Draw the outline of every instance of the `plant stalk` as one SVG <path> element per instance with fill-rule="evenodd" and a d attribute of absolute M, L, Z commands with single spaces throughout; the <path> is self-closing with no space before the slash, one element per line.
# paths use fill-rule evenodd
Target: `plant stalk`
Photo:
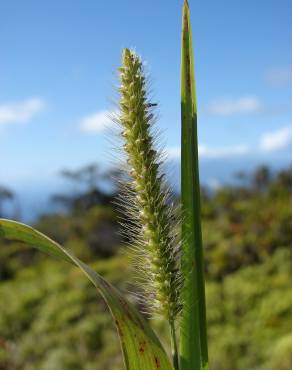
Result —
<path fill-rule="evenodd" d="M 173 364 L 174 370 L 179 370 L 179 359 L 177 343 L 176 333 L 175 324 L 173 320 L 169 322 L 170 326 L 171 338 L 171 342 L 172 354 Z"/>

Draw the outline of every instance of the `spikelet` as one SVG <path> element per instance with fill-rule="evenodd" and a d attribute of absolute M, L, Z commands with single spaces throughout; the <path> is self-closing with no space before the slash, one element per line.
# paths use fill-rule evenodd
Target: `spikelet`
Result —
<path fill-rule="evenodd" d="M 180 245 L 177 235 L 176 212 L 170 201 L 169 192 L 166 187 L 160 169 L 160 156 L 155 148 L 153 135 L 151 129 L 154 123 L 153 106 L 147 98 L 147 84 L 141 59 L 132 50 L 124 49 L 122 59 L 122 66 L 119 70 L 120 78 L 120 110 L 118 121 L 121 127 L 125 153 L 127 157 L 127 170 L 131 179 L 127 188 L 127 194 L 123 195 L 127 211 L 131 219 L 130 233 L 132 234 L 132 242 L 137 248 L 135 256 L 136 269 L 139 273 L 141 284 L 147 305 L 150 306 L 152 313 L 160 314 L 170 322 L 174 321 L 181 308 L 179 293 L 182 284 L 179 267 Z"/>

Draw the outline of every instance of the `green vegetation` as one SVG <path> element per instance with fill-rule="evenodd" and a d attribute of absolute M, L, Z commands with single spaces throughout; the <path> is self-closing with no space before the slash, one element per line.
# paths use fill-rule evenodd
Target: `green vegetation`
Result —
<path fill-rule="evenodd" d="M 257 180 L 264 170 L 260 169 L 251 177 L 250 185 L 234 188 L 224 187 L 211 195 L 204 189 L 202 193 L 203 239 L 205 243 L 207 311 L 210 358 L 210 368 L 221 370 L 255 370 L 261 368 L 265 370 L 290 370 L 292 362 L 292 293 L 291 288 L 292 270 L 291 261 L 292 231 L 292 168 L 262 182 Z M 5 243 L 2 239 L 0 249 L 0 369 L 7 370 L 62 369 L 66 370 L 83 369 L 113 370 L 122 368 L 122 359 L 113 323 L 101 298 L 97 296 L 89 283 L 76 268 L 45 256 L 14 242 Z M 117 240 L 108 253 L 104 254 L 104 245 L 98 241 L 106 236 L 98 225 L 112 225 L 107 229 L 110 236 L 117 230 L 116 213 L 110 206 L 93 205 L 87 212 L 71 212 L 61 215 L 49 215 L 39 220 L 35 226 L 43 231 L 48 231 L 79 257 L 85 259 L 99 273 L 125 293 L 126 297 L 137 304 L 141 311 L 145 310 L 130 292 L 134 290 L 130 283 L 132 277 L 125 251 L 124 240 Z M 153 326 L 167 337 L 167 329 L 156 319 Z M 62 221 L 63 228 L 58 227 Z"/>

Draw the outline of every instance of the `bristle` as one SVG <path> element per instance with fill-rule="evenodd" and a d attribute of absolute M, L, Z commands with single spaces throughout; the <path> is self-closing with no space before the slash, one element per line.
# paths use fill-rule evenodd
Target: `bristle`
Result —
<path fill-rule="evenodd" d="M 157 105 L 149 101 L 147 94 L 147 83 L 141 59 L 132 51 L 125 48 L 122 59 L 122 65 L 119 70 L 120 76 L 120 112 L 118 120 L 122 130 L 121 134 L 124 141 L 124 148 L 127 158 L 128 173 L 131 179 L 127 189 L 122 196 L 122 205 L 126 210 L 127 214 L 131 221 L 125 233 L 131 237 L 135 252 L 135 263 L 147 305 L 151 304 L 152 312 L 160 314 L 170 321 L 174 321 L 181 308 L 179 293 L 182 284 L 179 266 L 180 252 L 180 244 L 177 236 L 176 217 L 174 208 L 169 201 L 169 192 L 166 188 L 160 169 L 161 156 L 156 149 L 151 129 L 154 123 L 153 108 Z"/>

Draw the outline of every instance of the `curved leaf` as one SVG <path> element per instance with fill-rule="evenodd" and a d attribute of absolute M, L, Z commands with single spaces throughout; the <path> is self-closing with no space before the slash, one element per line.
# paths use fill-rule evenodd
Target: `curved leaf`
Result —
<path fill-rule="evenodd" d="M 105 300 L 113 316 L 118 332 L 124 357 L 125 368 L 128 370 L 151 370 L 155 369 L 164 370 L 171 370 L 172 367 L 166 354 L 161 344 L 149 325 L 132 304 L 131 304 L 123 297 L 119 291 L 88 266 L 81 261 L 71 253 L 57 243 L 31 227 L 14 221 L 8 220 L 0 219 L 0 235 L 10 240 L 14 240 L 24 242 L 42 251 L 58 257 L 79 267 L 83 272 L 96 287 Z"/>

